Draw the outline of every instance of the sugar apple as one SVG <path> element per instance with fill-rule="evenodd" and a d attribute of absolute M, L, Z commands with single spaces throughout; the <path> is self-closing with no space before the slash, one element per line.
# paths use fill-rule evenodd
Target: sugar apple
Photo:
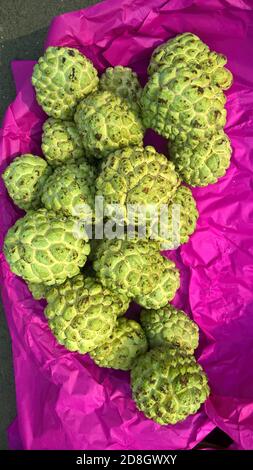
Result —
<path fill-rule="evenodd" d="M 138 357 L 135 362 L 131 371 L 131 378 L 132 394 L 138 409 L 144 413 L 147 418 L 149 418 L 162 425 L 173 424 L 183 420 L 188 416 L 196 413 L 199 408 L 209 395 L 209 388 L 207 378 L 202 368 L 196 361 L 193 355 L 189 355 L 179 349 L 170 349 L 161 347 L 152 349 L 149 352 Z"/>
<path fill-rule="evenodd" d="M 105 157 L 113 151 L 127 147 L 142 145 L 144 129 L 140 118 L 135 114 L 124 100 L 106 91 L 102 92 L 100 91 L 89 96 L 78 105 L 75 115 L 75 121 L 78 129 L 83 139 L 83 145 L 87 154 L 96 158 L 101 158 Z"/>
<path fill-rule="evenodd" d="M 32 295 L 35 300 L 37 300 L 46 299 L 48 291 L 51 288 L 41 283 L 39 283 L 27 282 L 28 288 Z"/>
<path fill-rule="evenodd" d="M 104 286 L 117 292 L 126 294 L 128 297 L 134 299 L 137 303 L 146 308 L 152 308 L 157 309 L 166 305 L 168 301 L 174 297 L 175 293 L 179 286 L 179 273 L 173 262 L 160 255 L 155 242 L 142 240 L 132 240 L 106 239 L 97 244 L 96 251 L 93 255 L 93 266 L 101 282 Z"/>
<path fill-rule="evenodd" d="M 117 218 L 117 223 L 129 222 L 128 216 L 136 221 L 143 222 L 153 217 L 148 204 L 155 205 L 155 209 L 159 209 L 159 205 L 164 204 L 172 197 L 180 183 L 180 179 L 175 171 L 174 166 L 164 155 L 157 153 L 151 145 L 144 148 L 140 147 L 127 148 L 123 150 L 119 150 L 109 155 L 102 165 L 101 171 L 96 181 L 97 195 L 104 197 L 104 202 L 107 206 L 107 216 Z M 137 205 L 136 214 L 130 214 L 131 206 Z M 114 214 L 115 208 L 115 204 L 119 205 L 120 214 Z"/>
<path fill-rule="evenodd" d="M 130 370 L 134 361 L 138 355 L 143 354 L 147 351 L 147 341 L 144 332 L 139 324 L 135 321 L 124 318 L 120 318 L 106 343 L 103 344 L 90 352 L 90 356 L 98 366 L 103 367 L 124 370 Z"/>
<path fill-rule="evenodd" d="M 34 67 L 32 78 L 32 83 L 35 87 L 37 100 L 47 114 L 52 117 L 67 120 L 71 119 L 74 115 L 75 109 L 79 101 L 97 88 L 98 84 L 98 77 L 97 72 L 90 60 L 89 60 L 76 49 L 65 47 L 48 47 L 45 53 Z"/>
<path fill-rule="evenodd" d="M 14 159 L 14 161 L 7 167 L 2 176 L 3 179 L 9 194 L 17 206 L 26 211 L 32 209 L 38 209 L 41 205 L 41 191 L 45 183 L 52 172 L 46 161 L 42 158 L 31 154 L 24 154 Z"/>
<path fill-rule="evenodd" d="M 95 190 L 96 170 L 90 163 L 82 159 L 76 162 L 66 164 L 66 165 L 56 168 L 53 174 L 48 179 L 42 191 L 42 202 L 46 209 L 62 213 L 68 216 L 70 215 L 79 217 L 84 219 L 90 215 L 94 207 Z"/>
<path fill-rule="evenodd" d="M 53 288 L 47 298 L 48 304 L 45 310 L 45 314 L 48 319 L 49 326 L 59 343 L 63 345 L 71 351 L 78 351 L 84 354 L 98 347 L 108 340 L 116 324 L 117 316 L 127 309 L 129 301 L 124 295 L 113 293 L 109 290 L 105 288 L 94 278 L 84 278 L 77 276 L 61 286 Z"/>
<path fill-rule="evenodd" d="M 63 297 L 66 299 L 73 296 L 74 292 L 76 296 L 80 296 L 87 285 L 91 285 L 96 286 L 99 291 L 104 290 L 107 296 L 109 289 L 104 289 L 99 281 L 95 275 L 95 273 L 89 266 L 87 269 L 87 263 L 81 273 L 77 275 L 72 278 L 66 280 L 63 284 L 59 285 L 54 285 L 46 288 L 46 292 L 45 297 L 50 304 L 57 302 L 59 297 Z M 121 294 L 110 291 L 111 297 L 114 303 L 112 305 L 117 317 L 123 316 L 126 312 L 129 306 L 130 299 L 124 294 Z"/>
<path fill-rule="evenodd" d="M 45 157 L 48 162 L 53 168 L 73 161 L 79 159 L 83 158 L 85 154 L 81 137 L 73 121 L 62 121 L 58 119 L 50 118 L 43 124 L 42 145 L 42 150 Z"/>
<path fill-rule="evenodd" d="M 175 249 L 179 246 L 187 242 L 195 230 L 198 217 L 198 212 L 195 200 L 190 189 L 181 185 L 177 190 L 169 204 L 162 207 L 159 213 L 158 221 L 151 221 L 150 225 L 146 227 L 146 232 L 148 237 L 157 241 L 160 243 L 160 248 L 164 250 L 167 249 Z"/>
<path fill-rule="evenodd" d="M 175 37 L 157 47 L 152 54 L 148 70 L 149 75 L 150 75 L 161 70 L 163 66 L 168 66 L 171 68 L 185 68 L 192 64 L 197 64 L 200 69 L 209 74 L 210 80 L 212 84 L 220 86 L 224 90 L 228 89 L 232 83 L 232 75 L 230 71 L 223 66 L 227 64 L 227 58 L 223 55 L 210 50 L 208 46 L 200 40 L 200 38 L 192 33 L 186 32 Z"/>
<path fill-rule="evenodd" d="M 163 309 L 155 310 L 148 310 L 142 309 L 141 314 L 141 323 L 150 346 L 152 348 L 160 346 L 178 347 L 182 350 L 184 350 L 189 353 L 193 353 L 198 346 L 199 337 L 198 326 L 181 310 L 176 309 L 172 305 L 168 304 Z"/>
<path fill-rule="evenodd" d="M 210 138 L 195 144 L 188 139 L 184 144 L 178 143 L 175 141 L 169 143 L 169 150 L 170 156 L 174 163 L 178 172 L 183 180 L 184 181 L 192 186 L 204 186 L 215 183 L 218 179 L 224 175 L 230 163 L 230 159 L 232 151 L 230 140 L 222 129 Z"/>
<path fill-rule="evenodd" d="M 226 122 L 226 111 L 224 107 L 226 99 L 222 91 L 218 86 L 210 84 L 210 80 L 208 74 L 201 72 L 197 65 L 189 65 L 188 68 L 178 68 L 163 67 L 161 71 L 153 74 L 145 86 L 142 93 L 141 102 L 144 125 L 148 128 L 152 128 L 159 134 L 172 140 L 178 137 L 183 141 L 186 140 L 189 131 L 195 137 L 201 140 L 208 138 L 217 132 L 217 129 L 223 128 Z"/>
<path fill-rule="evenodd" d="M 92 267 L 88 261 L 87 261 L 85 265 L 79 274 L 69 279 L 69 278 L 61 285 L 56 284 L 49 286 L 42 284 L 28 282 L 27 284 L 30 291 L 34 299 L 38 300 L 42 299 L 46 299 L 50 296 L 51 301 L 55 296 L 57 297 L 60 289 L 64 289 L 65 295 L 68 296 L 68 290 L 73 289 L 83 289 L 83 283 L 84 277 L 95 277 L 95 273 Z M 130 301 L 127 299 L 128 303 Z M 125 312 L 121 313 L 124 314 Z"/>
<path fill-rule="evenodd" d="M 140 106 L 139 102 L 141 94 L 142 89 L 140 84 L 138 78 L 137 74 L 130 68 L 121 66 L 116 66 L 107 68 L 100 78 L 99 86 L 101 91 L 108 91 L 113 94 L 118 96 L 124 100 L 126 100 L 129 105 L 135 112 L 140 113 Z"/>
<path fill-rule="evenodd" d="M 52 212 L 41 209 L 37 211 L 31 211 L 22 218 L 17 221 L 13 227 L 11 227 L 6 236 L 4 246 L 4 252 L 12 272 L 21 277 L 28 282 L 39 284 L 41 283 L 46 285 L 61 284 L 69 277 L 73 277 L 79 273 L 80 269 L 85 263 L 90 250 L 88 239 L 83 230 L 83 239 L 79 239 L 74 236 L 75 222 L 74 218 L 67 218 L 61 215 L 56 215 Z"/>
<path fill-rule="evenodd" d="M 148 68 L 148 74 L 151 75 L 159 70 L 162 66 L 178 67 L 187 67 L 191 61 L 200 64 L 201 64 L 203 60 L 206 60 L 210 51 L 208 46 L 200 40 L 198 36 L 192 33 L 188 32 L 178 35 L 164 43 L 161 44 L 155 48 L 152 54 Z"/>
<path fill-rule="evenodd" d="M 81 271 L 80 273 L 73 277 L 68 279 L 63 283 L 59 285 L 55 284 L 55 285 L 46 287 L 45 297 L 50 305 L 52 305 L 56 302 L 62 297 L 66 300 L 70 297 L 71 298 L 73 294 L 77 295 L 81 295 L 84 288 L 85 277 Z"/>

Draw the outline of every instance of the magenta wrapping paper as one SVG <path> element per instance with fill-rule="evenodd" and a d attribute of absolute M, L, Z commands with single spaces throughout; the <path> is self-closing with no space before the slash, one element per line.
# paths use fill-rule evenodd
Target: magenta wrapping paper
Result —
<path fill-rule="evenodd" d="M 146 69 L 150 55 L 155 46 L 176 34 L 188 31 L 198 34 L 212 48 L 227 55 L 229 67 L 234 75 L 234 84 L 227 94 L 228 119 L 226 129 L 233 146 L 232 162 L 227 174 L 214 185 L 194 190 L 200 215 L 197 230 L 186 245 L 168 255 L 176 261 L 181 273 L 181 286 L 174 300 L 175 305 L 186 310 L 199 325 L 202 339 L 196 356 L 208 374 L 212 395 L 197 414 L 174 426 L 160 426 L 147 419 L 137 410 L 131 398 L 128 373 L 97 368 L 88 357 L 69 352 L 57 344 L 50 332 L 43 314 L 44 303 L 33 300 L 23 281 L 11 273 L 2 253 L 0 257 L 1 292 L 12 340 L 17 402 L 17 418 L 9 430 L 10 448 L 32 449 L 190 449 L 200 441 L 216 426 L 228 433 L 235 442 L 235 448 L 253 449 L 253 247 L 252 239 L 253 227 L 252 167 L 253 159 L 253 5 L 251 0 L 170 0 L 110 0 L 87 9 L 66 14 L 53 19 L 45 45 L 58 45 L 75 47 L 92 59 L 99 71 L 110 65 L 129 65 L 137 71 L 143 84 L 146 78 Z M 18 154 L 29 152 L 41 154 L 40 143 L 42 123 L 46 117 L 37 104 L 31 82 L 32 62 L 14 62 L 12 66 L 17 89 L 17 97 L 8 109 L 0 133 L 0 172 Z M 22 213 L 10 201 L 2 181 L 0 181 L 0 245 L 9 228 Z M 166 151 L 164 141 L 150 132 L 145 140 Z"/>

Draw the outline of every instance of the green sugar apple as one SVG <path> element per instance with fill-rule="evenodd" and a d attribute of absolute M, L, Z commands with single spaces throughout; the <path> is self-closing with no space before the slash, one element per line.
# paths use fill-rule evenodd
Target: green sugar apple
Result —
<path fill-rule="evenodd" d="M 149 238 L 156 240 L 160 243 L 160 249 L 175 249 L 179 246 L 187 242 L 195 230 L 198 217 L 198 212 L 195 200 L 190 189 L 181 185 L 176 191 L 168 205 L 161 209 L 158 220 L 154 221 L 151 221 L 150 226 L 147 226 L 147 234 Z"/>
<path fill-rule="evenodd" d="M 229 138 L 222 129 L 209 139 L 196 143 L 190 142 L 190 139 L 183 144 L 176 141 L 169 143 L 169 151 L 171 159 L 174 163 L 176 168 L 182 179 L 184 181 L 192 186 L 204 186 L 215 183 L 220 178 L 225 175 L 226 171 L 229 167 L 232 150 Z"/>
<path fill-rule="evenodd" d="M 34 68 L 32 78 L 32 83 L 35 88 L 37 100 L 44 110 L 48 115 L 58 119 L 68 120 L 73 117 L 78 102 L 98 87 L 98 77 L 97 72 L 90 60 L 89 60 L 76 49 L 65 47 L 48 47 L 43 56 L 38 61 Z"/>
<path fill-rule="evenodd" d="M 148 310 L 142 309 L 141 314 L 141 324 L 142 326 L 151 348 L 168 345 L 170 347 L 178 348 L 192 354 L 198 346 L 199 336 L 198 326 L 181 310 L 176 309 L 172 305 L 168 304 L 163 309 L 155 310 Z"/>
<path fill-rule="evenodd" d="M 32 294 L 33 298 L 37 300 L 44 299 L 50 299 L 50 301 L 58 297 L 62 291 L 65 295 L 67 297 L 70 290 L 76 289 L 82 289 L 84 282 L 83 283 L 84 277 L 82 273 L 68 279 L 62 284 L 56 284 L 49 286 L 43 284 L 39 284 L 28 282 L 27 284 L 29 289 Z"/>
<path fill-rule="evenodd" d="M 96 286 L 100 293 L 101 289 L 104 291 L 106 296 L 110 290 L 102 288 L 100 281 L 96 278 L 95 274 L 91 268 L 86 265 L 85 266 L 81 273 L 74 277 L 66 280 L 64 284 L 47 287 L 45 297 L 48 301 L 50 303 L 58 302 L 58 298 L 63 297 L 66 299 L 73 296 L 73 291 L 76 296 L 80 296 L 87 285 L 91 285 Z M 115 292 L 110 291 L 110 295 L 113 301 L 112 307 L 115 312 L 117 317 L 125 315 L 125 314 L 129 306 L 130 299 L 124 294 L 120 294 Z"/>
<path fill-rule="evenodd" d="M 9 194 L 12 199 L 17 206 L 26 211 L 33 209 L 38 209 L 41 205 L 41 192 L 45 183 L 52 172 L 46 161 L 42 158 L 31 154 L 24 154 L 14 159 L 14 161 L 7 167 L 2 176 L 3 179 Z"/>
<path fill-rule="evenodd" d="M 220 177 L 224 176 L 228 167 L 229 167 L 232 150 L 229 138 L 222 129 L 208 139 L 198 142 L 190 141 L 190 134 L 188 139 L 183 145 L 181 142 L 177 143 L 177 140 L 169 143 L 169 150 L 170 156 L 175 165 L 176 169 L 184 181 L 192 186 L 204 186 L 215 183 Z"/>
<path fill-rule="evenodd" d="M 137 74 L 130 68 L 122 66 L 116 66 L 107 68 L 100 78 L 99 86 L 100 90 L 104 91 L 108 91 L 113 94 L 118 96 L 124 100 L 126 100 L 129 105 L 135 112 L 140 113 L 140 107 L 139 102 L 141 94 L 142 89 L 140 84 L 138 78 Z"/>
<path fill-rule="evenodd" d="M 230 71 L 223 66 L 227 64 L 227 58 L 223 55 L 210 50 L 208 46 L 201 41 L 199 37 L 191 33 L 183 33 L 164 43 L 157 47 L 152 54 L 148 70 L 149 75 L 160 71 L 164 66 L 172 68 L 185 68 L 192 64 L 197 65 L 202 70 L 209 75 L 211 83 L 220 87 L 225 90 L 231 86 L 233 77 Z"/>
<path fill-rule="evenodd" d="M 32 295 L 35 300 L 47 299 L 46 298 L 50 287 L 45 285 L 41 283 L 39 283 L 27 282 L 28 288 Z"/>
<path fill-rule="evenodd" d="M 62 213 L 68 216 L 76 216 L 84 219 L 90 215 L 94 207 L 96 169 L 88 162 L 83 159 L 78 161 L 66 164 L 66 165 L 56 168 L 53 174 L 48 179 L 43 189 L 41 200 L 46 209 Z"/>
<path fill-rule="evenodd" d="M 117 292 L 126 294 L 128 297 L 133 299 L 139 304 L 145 308 L 157 309 L 166 305 L 168 301 L 174 297 L 175 293 L 179 286 L 179 273 L 172 261 L 167 259 L 160 255 L 156 243 L 152 241 L 140 240 L 132 240 L 106 239 L 96 244 L 95 254 L 93 252 L 93 267 L 96 272 L 99 279 L 104 286 Z"/>
<path fill-rule="evenodd" d="M 101 158 L 105 157 L 113 151 L 127 147 L 142 145 L 144 131 L 142 123 L 139 117 L 132 110 L 124 100 L 106 91 L 100 91 L 89 96 L 78 105 L 75 115 L 75 121 L 78 129 L 83 139 L 83 145 L 86 151 L 87 155 L 97 158 Z"/>
<path fill-rule="evenodd" d="M 147 341 L 144 332 L 139 324 L 135 321 L 124 318 L 120 318 L 107 341 L 103 344 L 90 352 L 90 356 L 98 366 L 103 367 L 124 370 L 130 370 L 135 360 L 140 354 L 144 354 L 147 350 Z"/>
<path fill-rule="evenodd" d="M 200 140 L 208 138 L 217 132 L 217 130 L 223 128 L 226 122 L 225 96 L 219 87 L 211 84 L 208 74 L 202 73 L 197 66 L 189 65 L 189 68 L 177 68 L 163 67 L 161 71 L 153 74 L 145 86 L 142 93 L 141 102 L 144 125 L 148 128 L 152 128 L 159 134 L 172 140 L 179 138 L 185 141 L 189 132 L 195 137 Z"/>
<path fill-rule="evenodd" d="M 84 157 L 85 153 L 82 143 L 82 140 L 74 122 L 68 121 L 62 121 L 58 119 L 50 118 L 43 124 L 42 145 L 42 150 L 45 157 L 49 164 L 53 167 L 61 166 L 62 165 Z"/>
<path fill-rule="evenodd" d="M 17 221 L 14 226 L 10 228 L 6 236 L 4 246 L 4 252 L 12 272 L 21 277 L 28 282 L 39 284 L 41 283 L 46 285 L 61 284 L 68 278 L 72 277 L 78 274 L 81 268 L 85 263 L 90 251 L 90 246 L 83 230 L 83 239 L 75 237 L 75 227 L 76 221 L 72 218 L 68 218 L 40 208 L 38 211 L 30 211 L 22 218 Z"/>
<path fill-rule="evenodd" d="M 193 355 L 189 355 L 179 349 L 170 349 L 161 347 L 155 348 L 137 358 L 133 366 L 131 373 L 131 377 L 132 395 L 138 409 L 144 413 L 147 418 L 149 418 L 162 425 L 170 424 L 174 424 L 197 412 L 202 403 L 204 403 L 209 394 L 209 388 L 207 378 L 202 368 L 196 361 Z"/>
<path fill-rule="evenodd" d="M 162 66 L 178 67 L 187 67 L 191 61 L 201 65 L 203 60 L 206 60 L 210 51 L 208 46 L 200 40 L 198 36 L 192 33 L 187 32 L 182 34 L 178 35 L 164 43 L 161 44 L 155 48 L 152 54 L 148 68 L 148 74 L 151 75 L 159 70 Z"/>
<path fill-rule="evenodd" d="M 47 297 L 48 304 L 45 310 L 45 314 L 48 320 L 49 326 L 59 343 L 63 345 L 71 351 L 78 351 L 84 354 L 98 347 L 108 340 L 116 324 L 117 317 L 128 309 L 129 301 L 125 295 L 114 293 L 103 287 L 99 281 L 92 277 L 84 277 L 79 275 L 61 286 L 57 286 L 52 289 Z"/>
<path fill-rule="evenodd" d="M 168 200 L 172 197 L 180 183 L 180 179 L 175 171 L 173 163 L 169 161 L 164 155 L 158 153 L 151 145 L 144 148 L 140 147 L 127 148 L 123 150 L 119 150 L 109 155 L 102 165 L 101 171 L 96 181 L 97 195 L 103 197 L 108 217 L 116 218 L 118 223 L 131 222 L 144 222 L 152 217 L 152 206 L 150 209 L 149 204 L 154 205 L 154 209 L 159 210 L 160 204 L 167 204 Z M 116 208 L 121 212 L 115 214 L 115 204 L 120 205 Z M 133 205 L 137 205 L 136 209 Z"/>
<path fill-rule="evenodd" d="M 49 286 L 42 284 L 28 282 L 27 284 L 30 291 L 34 299 L 38 300 L 43 299 L 47 299 L 50 295 L 50 301 L 54 297 L 58 295 L 59 291 L 63 288 L 66 296 L 68 295 L 68 290 L 83 288 L 84 277 L 95 277 L 95 273 L 92 267 L 88 261 L 87 262 L 79 274 L 71 278 L 69 278 L 62 284 L 56 284 Z"/>

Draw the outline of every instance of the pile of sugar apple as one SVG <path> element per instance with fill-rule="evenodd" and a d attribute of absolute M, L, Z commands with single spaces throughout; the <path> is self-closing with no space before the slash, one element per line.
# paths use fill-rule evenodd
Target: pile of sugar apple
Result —
<path fill-rule="evenodd" d="M 207 377 L 193 355 L 199 340 L 198 327 L 187 315 L 170 304 L 179 286 L 179 273 L 174 263 L 159 252 L 167 244 L 174 248 L 186 242 L 195 229 L 198 213 L 191 190 L 184 183 L 194 186 L 204 186 L 224 175 L 229 164 L 231 152 L 230 142 L 223 129 L 226 119 L 224 91 L 232 84 L 232 74 L 224 67 L 227 58 L 212 51 L 194 34 L 184 33 L 156 48 L 152 55 L 148 69 L 149 79 L 143 90 L 136 75 L 130 68 L 119 66 L 108 68 L 99 79 L 93 64 L 76 49 L 64 47 L 49 47 L 34 68 L 32 79 L 38 101 L 49 117 L 44 124 L 42 136 L 42 157 L 30 154 L 21 155 L 13 160 L 2 175 L 13 202 L 27 213 L 7 232 L 4 251 L 12 272 L 25 280 L 35 299 L 46 299 L 45 315 L 49 326 L 59 343 L 71 351 L 88 353 L 98 366 L 131 371 L 132 394 L 138 408 L 149 418 L 160 424 L 174 424 L 197 411 L 209 394 Z M 118 223 L 122 229 L 120 237 L 91 240 L 84 228 L 78 237 L 75 228 L 89 217 L 94 224 L 95 196 L 102 196 L 107 209 L 106 219 Z M 155 229 L 151 209 L 152 203 L 167 207 L 166 222 L 171 227 L 174 204 L 180 206 L 180 237 L 176 240 L 172 229 L 169 236 L 161 229 L 154 238 Z M 143 147 L 144 131 L 149 127 L 168 140 L 169 159 L 150 146 Z M 141 238 L 136 235 L 137 215 L 129 216 L 128 205 L 143 204 L 146 208 L 147 232 Z M 128 319 L 125 314 L 132 300 L 141 306 L 140 322 Z M 112 208 L 119 203 L 121 208 L 119 217 Z M 130 226 L 132 236 L 126 237 Z"/>

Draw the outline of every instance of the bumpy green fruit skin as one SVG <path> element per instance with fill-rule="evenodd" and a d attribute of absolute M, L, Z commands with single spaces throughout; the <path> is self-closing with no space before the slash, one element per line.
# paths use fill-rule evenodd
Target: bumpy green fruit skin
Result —
<path fill-rule="evenodd" d="M 95 274 L 91 268 L 86 265 L 85 266 L 81 273 L 74 277 L 66 280 L 63 284 L 59 285 L 54 285 L 47 288 L 46 295 L 45 297 L 48 301 L 55 309 L 58 301 L 58 298 L 63 297 L 67 303 L 68 298 L 72 298 L 75 293 L 76 298 L 82 296 L 82 293 L 86 286 L 96 286 L 98 292 L 101 292 L 101 288 L 105 292 L 105 296 L 110 294 L 112 301 L 111 308 L 112 308 L 117 317 L 124 315 L 128 309 L 130 300 L 125 294 L 119 293 L 114 292 L 107 289 L 102 288 L 100 281 L 96 278 Z"/>
<path fill-rule="evenodd" d="M 170 142 L 169 149 L 170 157 L 173 161 L 179 174 L 184 181 L 192 186 L 207 186 L 205 185 L 216 183 L 219 178 L 225 175 L 226 171 L 229 166 L 232 150 L 229 138 L 222 129 L 210 138 L 202 142 L 196 142 L 190 141 L 190 136 L 185 143 Z"/>
<path fill-rule="evenodd" d="M 135 321 L 120 317 L 107 342 L 90 352 L 90 355 L 97 365 L 101 367 L 125 370 L 130 370 L 137 356 L 146 352 L 148 347 L 146 338 L 144 332 L 139 324 Z"/>
<path fill-rule="evenodd" d="M 201 73 L 196 65 L 192 65 L 188 68 L 175 68 L 163 67 L 161 71 L 153 74 L 150 78 L 144 88 L 141 101 L 143 120 L 145 126 L 153 129 L 159 134 L 172 140 L 178 138 L 185 140 L 190 131 L 197 139 L 202 140 L 208 138 L 216 133 L 217 129 L 223 128 L 226 122 L 225 97 L 222 91 L 218 86 L 210 84 L 209 74 Z"/>
<path fill-rule="evenodd" d="M 50 302 L 54 298 L 58 296 L 59 292 L 64 292 L 64 295 L 67 297 L 69 290 L 73 290 L 82 289 L 84 284 L 84 278 L 91 277 L 95 278 L 95 273 L 88 261 L 82 269 L 81 273 L 77 275 L 72 278 L 68 279 L 62 284 L 59 285 L 57 284 L 51 286 L 47 286 L 43 284 L 39 284 L 28 282 L 27 284 L 30 291 L 35 299 L 37 300 L 50 298 Z M 125 296 L 125 300 L 126 310 L 128 307 L 129 301 Z M 123 310 L 122 316 L 125 312 Z"/>
<path fill-rule="evenodd" d="M 55 169 L 54 173 L 48 179 L 43 189 L 42 196 L 42 202 L 46 209 L 51 210 L 57 213 L 62 213 L 68 216 L 70 215 L 85 219 L 91 215 L 94 207 L 95 187 L 95 182 L 97 174 L 96 169 L 88 162 L 84 160 L 70 163 Z"/>
<path fill-rule="evenodd" d="M 89 60 L 76 49 L 65 47 L 49 47 L 34 67 L 32 78 L 32 83 L 35 87 L 37 100 L 44 110 L 48 115 L 58 119 L 68 120 L 72 118 L 76 107 L 79 101 L 97 88 L 98 84 L 98 79 L 97 72 L 90 60 Z"/>
<path fill-rule="evenodd" d="M 195 200 L 190 189 L 181 185 L 177 190 L 170 203 L 161 210 L 159 216 L 158 223 L 152 223 L 148 229 L 147 233 L 149 238 L 157 240 L 160 244 L 160 248 L 164 250 L 169 249 L 175 249 L 179 246 L 187 242 L 188 242 L 190 236 L 194 233 L 198 217 L 198 212 Z"/>
<path fill-rule="evenodd" d="M 168 66 L 172 68 L 183 68 L 187 67 L 193 63 L 198 64 L 198 68 L 209 74 L 211 83 L 220 87 L 225 90 L 231 86 L 233 78 L 231 72 L 223 66 L 227 64 L 227 58 L 223 55 L 210 50 L 208 46 L 201 41 L 199 37 L 191 33 L 183 33 L 164 43 L 157 47 L 152 54 L 148 70 L 149 75 L 159 71 L 165 66 Z"/>
<path fill-rule="evenodd" d="M 126 100 L 129 105 L 137 114 L 140 113 L 140 106 L 139 102 L 141 94 L 142 89 L 140 84 L 138 78 L 137 74 L 130 68 L 122 66 L 116 66 L 107 68 L 100 78 L 99 86 L 100 90 L 104 91 L 108 91 L 115 95 L 119 96 L 121 99 Z"/>
<path fill-rule="evenodd" d="M 93 266 L 101 282 L 104 286 L 121 293 L 125 294 L 130 298 L 135 299 L 137 303 L 146 308 L 152 308 L 157 309 L 167 304 L 167 302 L 173 298 L 179 286 L 179 273 L 173 262 L 161 256 L 155 242 L 141 240 L 135 241 L 113 239 L 115 240 L 104 240 L 96 245 L 96 253 L 93 253 Z"/>
<path fill-rule="evenodd" d="M 38 209 L 41 205 L 41 191 L 46 181 L 52 172 L 46 161 L 42 158 L 31 154 L 24 154 L 17 158 L 7 167 L 2 176 L 9 194 L 12 199 L 17 206 L 26 211 L 32 209 Z"/>
<path fill-rule="evenodd" d="M 198 326 L 181 310 L 176 309 L 171 305 L 169 304 L 162 309 L 156 310 L 148 310 L 142 309 L 141 314 L 141 324 L 142 326 L 151 348 L 159 347 L 159 346 L 179 348 L 189 353 L 193 353 L 198 346 L 199 336 Z"/>
<path fill-rule="evenodd" d="M 187 32 L 177 36 L 158 46 L 154 50 L 152 54 L 148 68 L 148 74 L 151 75 L 159 70 L 162 66 L 179 67 L 186 67 L 191 62 L 200 63 L 207 58 L 209 51 L 209 47 L 205 44 L 194 34 Z"/>
<path fill-rule="evenodd" d="M 26 216 L 18 220 L 13 227 L 11 227 L 6 236 L 4 246 L 4 252 L 12 272 L 21 277 L 28 282 L 39 284 L 41 283 L 46 285 L 61 284 L 68 278 L 72 277 L 78 274 L 81 268 L 85 263 L 90 251 L 90 246 L 83 230 L 83 239 L 76 238 L 74 234 L 75 232 L 75 220 L 49 212 L 44 209 L 40 209 L 37 211 L 32 211 L 26 214 Z"/>
<path fill-rule="evenodd" d="M 159 347 L 153 349 L 147 353 L 137 358 L 131 372 L 131 382 L 133 398 L 139 410 L 143 412 L 147 418 L 149 418 L 162 425 L 171 424 L 175 424 L 183 420 L 188 416 L 196 413 L 199 408 L 209 395 L 209 388 L 206 375 L 193 356 L 184 353 L 180 350 Z"/>
<path fill-rule="evenodd" d="M 105 91 L 103 92 L 97 92 L 89 96 L 78 105 L 74 118 L 78 129 L 83 138 L 83 145 L 87 154 L 96 158 L 101 158 L 105 157 L 113 151 L 127 147 L 142 145 L 144 129 L 140 119 L 132 110 L 125 101 L 114 95 Z"/>
<path fill-rule="evenodd" d="M 35 300 L 47 299 L 46 298 L 49 287 L 44 285 L 45 284 L 40 284 L 29 282 L 27 283 L 28 287 L 28 288 L 32 295 Z"/>
<path fill-rule="evenodd" d="M 172 197 L 180 183 L 180 179 L 175 171 L 173 163 L 168 161 L 164 155 L 157 153 L 151 145 L 144 148 L 135 147 L 117 151 L 111 154 L 104 162 L 96 182 L 97 196 L 104 196 L 104 202 L 107 207 L 107 214 L 111 217 L 116 218 L 119 223 L 131 222 L 129 219 L 133 214 L 129 214 L 127 205 L 136 205 L 143 209 L 144 213 L 134 214 L 134 221 L 138 221 L 142 217 L 150 219 L 148 204 L 155 204 L 159 207 L 159 205 L 167 203 Z M 120 214 L 114 214 L 114 210 L 113 204 L 119 204 Z"/>
<path fill-rule="evenodd" d="M 84 354 L 96 348 L 108 340 L 116 324 L 117 316 L 128 307 L 129 301 L 125 296 L 118 295 L 103 287 L 95 278 L 85 278 L 80 275 L 75 278 L 71 279 L 63 285 L 52 289 L 47 297 L 48 304 L 45 310 L 45 314 L 48 319 L 49 325 L 58 342 L 71 351 L 78 351 Z"/>
<path fill-rule="evenodd" d="M 153 287 L 149 293 L 145 294 L 141 293 L 135 296 L 135 300 L 138 304 L 147 309 L 158 309 L 162 307 L 167 304 L 167 302 L 173 299 L 180 285 L 179 273 L 175 265 L 172 261 L 164 258 L 156 265 L 156 269 L 157 270 L 153 269 L 154 274 L 153 281 L 157 278 L 157 284 L 153 283 Z M 160 266 L 160 272 L 159 269 L 159 264 Z"/>
<path fill-rule="evenodd" d="M 74 122 L 68 121 L 62 121 L 58 119 L 50 118 L 43 124 L 42 145 L 42 150 L 45 157 L 49 164 L 53 167 L 57 167 L 67 163 L 69 163 L 85 157 L 85 152 L 82 144 L 82 140 Z"/>
<path fill-rule="evenodd" d="M 203 186 L 216 182 L 218 178 L 224 175 L 229 164 L 231 149 L 229 141 L 223 130 L 226 122 L 226 110 L 224 106 L 226 101 L 223 91 L 231 86 L 233 78 L 231 72 L 224 67 L 227 61 L 226 57 L 210 50 L 197 36 L 191 33 L 184 33 L 161 45 L 153 53 L 149 67 L 150 78 L 143 91 L 141 101 L 144 126 L 153 128 L 161 135 L 169 139 L 170 154 L 183 181 L 195 186 Z"/>

